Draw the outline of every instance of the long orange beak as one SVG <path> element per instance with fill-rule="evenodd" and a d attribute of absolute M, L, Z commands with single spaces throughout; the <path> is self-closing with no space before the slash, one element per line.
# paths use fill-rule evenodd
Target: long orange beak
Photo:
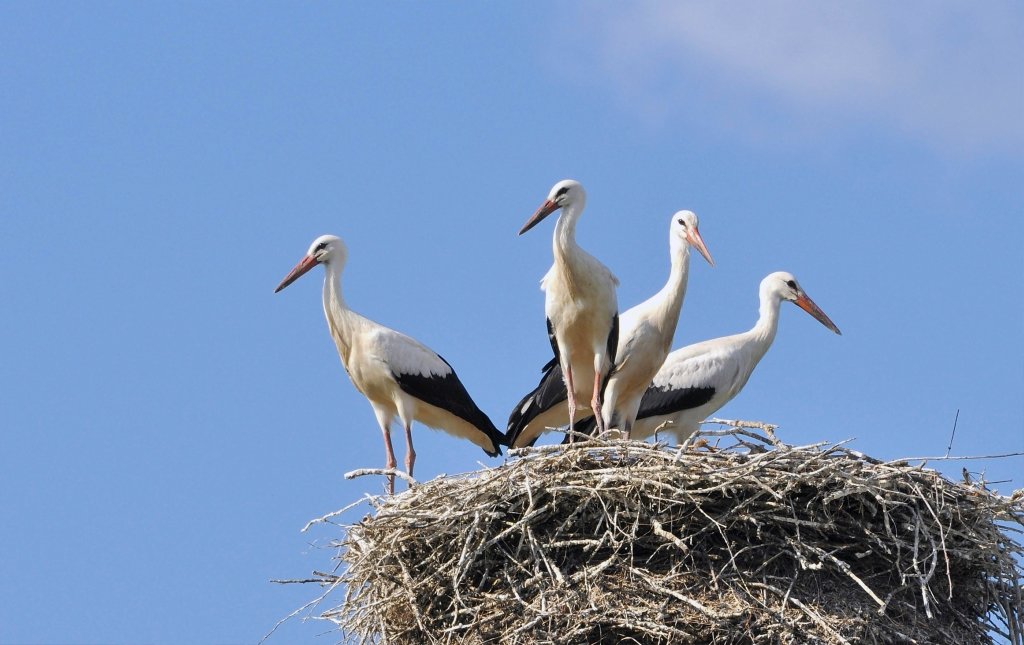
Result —
<path fill-rule="evenodd" d="M 529 220 L 523 225 L 518 234 L 521 235 L 532 228 L 553 212 L 560 207 L 552 200 L 546 200 L 537 210 Z"/>
<path fill-rule="evenodd" d="M 841 331 L 820 308 L 805 293 L 801 293 L 794 303 L 812 316 L 825 326 L 837 334 L 841 336 Z"/>
<path fill-rule="evenodd" d="M 312 256 L 307 255 L 288 273 L 279 285 L 275 288 L 274 293 L 281 291 L 318 264 L 318 261 Z"/>
<path fill-rule="evenodd" d="M 688 241 L 693 247 L 697 249 L 709 264 L 714 268 L 715 264 L 698 230 L 695 226 L 688 234 Z"/>

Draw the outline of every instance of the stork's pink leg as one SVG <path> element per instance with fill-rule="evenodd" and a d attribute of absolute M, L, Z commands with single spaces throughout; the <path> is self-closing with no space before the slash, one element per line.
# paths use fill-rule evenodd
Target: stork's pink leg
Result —
<path fill-rule="evenodd" d="M 386 451 L 386 469 L 394 469 L 396 465 L 396 461 L 393 450 L 389 428 L 381 426 L 384 439 Z M 394 475 L 387 475 L 387 486 L 389 495 L 394 495 Z"/>
<path fill-rule="evenodd" d="M 594 414 L 598 434 L 603 433 L 606 429 L 601 408 L 601 387 L 602 375 L 600 370 L 595 370 L 595 377 L 593 395 L 591 403 Z"/>
<path fill-rule="evenodd" d="M 574 428 L 574 425 L 577 403 L 574 389 L 571 365 L 566 365 L 564 371 L 567 388 L 567 393 L 569 413 L 569 429 L 571 432 Z M 570 442 L 571 444 L 576 438 L 570 434 Z"/>
<path fill-rule="evenodd" d="M 416 455 L 413 445 L 411 429 L 411 422 L 404 425 L 407 449 L 405 464 L 407 473 L 411 478 L 413 475 L 413 471 Z"/>

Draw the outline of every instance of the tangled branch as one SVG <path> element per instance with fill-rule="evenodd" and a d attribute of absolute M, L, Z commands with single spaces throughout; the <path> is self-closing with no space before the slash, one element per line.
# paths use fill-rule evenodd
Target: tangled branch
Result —
<path fill-rule="evenodd" d="M 1022 645 L 1022 548 L 1016 538 L 1024 525 L 1024 496 L 1002 497 L 977 484 L 950 481 L 932 470 L 903 461 L 882 462 L 837 444 L 790 446 L 775 437 L 772 425 L 731 422 L 729 428 L 710 431 L 680 447 L 606 440 L 512 451 L 516 458 L 502 467 L 424 482 L 395 497 L 366 497 L 375 512 L 345 530 L 339 543 L 340 574 L 318 574 L 319 583 L 338 587 L 343 599 L 318 617 L 335 622 L 347 641 L 362 643 L 852 643 L 856 642 L 985 643 L 999 639 Z"/>

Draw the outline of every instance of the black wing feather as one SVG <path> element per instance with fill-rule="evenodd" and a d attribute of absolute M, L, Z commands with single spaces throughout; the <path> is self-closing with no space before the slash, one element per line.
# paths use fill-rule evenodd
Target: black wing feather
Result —
<path fill-rule="evenodd" d="M 551 322 L 550 318 L 546 318 L 546 324 L 549 341 L 553 351 L 554 357 L 553 361 L 558 365 L 560 362 L 560 352 L 557 341 L 552 322 Z M 543 369 L 546 370 L 547 366 Z"/>
<path fill-rule="evenodd" d="M 617 355 L 617 349 L 619 337 L 619 315 L 617 311 L 613 317 L 612 326 L 608 337 L 607 350 L 610 363 L 613 367 L 616 363 Z"/>
<path fill-rule="evenodd" d="M 637 419 L 673 414 L 681 411 L 698 407 L 706 403 L 712 399 L 717 389 L 713 387 L 662 388 L 651 386 L 645 392 L 641 401 Z"/>
<path fill-rule="evenodd" d="M 607 350 L 609 359 L 611 366 L 608 373 L 600 384 L 599 401 L 603 403 L 605 391 L 612 376 L 616 371 L 617 348 L 619 335 L 619 317 L 617 312 L 613 318 L 612 326 L 609 334 Z"/>
<path fill-rule="evenodd" d="M 509 418 L 505 435 L 505 445 L 512 446 L 518 437 L 531 421 L 556 405 L 568 399 L 566 386 L 560 364 L 560 356 L 551 319 L 546 319 L 548 336 L 555 356 L 542 369 L 543 375 L 537 387 L 521 399 L 512 412 Z M 614 370 L 619 334 L 619 318 L 617 312 L 613 318 L 612 324 L 607 342 L 607 352 L 612 368 L 601 384 L 600 400 Z M 593 416 L 577 421 L 573 428 L 590 433 L 595 428 Z M 584 430 L 579 429 L 586 423 L 592 424 Z M 536 438 L 527 445 L 533 446 Z"/>
<path fill-rule="evenodd" d="M 503 437 L 490 419 L 475 403 L 453 369 L 450 373 L 444 376 L 436 375 L 400 374 L 392 373 L 402 391 L 424 402 L 447 411 L 471 424 L 486 435 L 493 442 L 493 450 L 484 450 L 490 457 L 500 456 Z M 451 368 L 450 364 L 439 356 Z"/>
<path fill-rule="evenodd" d="M 505 445 L 512 446 L 518 437 L 531 421 L 540 415 L 568 398 L 563 376 L 557 355 L 544 366 L 542 377 L 537 387 L 522 398 L 510 414 L 504 439 Z M 533 445 L 536 439 L 528 445 Z"/>
<path fill-rule="evenodd" d="M 712 399 L 715 393 L 715 387 L 690 387 L 678 389 L 651 387 L 646 390 L 641 402 L 637 420 L 664 415 L 670 415 L 688 409 L 699 407 Z M 574 424 L 574 431 L 592 436 L 596 426 L 595 418 L 591 416 L 578 421 Z M 572 443 L 573 436 L 567 434 L 563 439 L 562 444 Z"/>

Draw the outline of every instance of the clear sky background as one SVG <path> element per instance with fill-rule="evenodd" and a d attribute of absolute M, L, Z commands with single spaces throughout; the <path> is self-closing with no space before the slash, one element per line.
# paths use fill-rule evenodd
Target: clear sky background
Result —
<path fill-rule="evenodd" d="M 717 267 L 695 260 L 674 347 L 748 329 L 757 317 L 757 284 L 769 271 L 790 270 L 844 332 L 840 338 L 787 304 L 777 340 L 744 391 L 718 415 L 774 422 L 790 443 L 855 439 L 852 446 L 880 458 L 944 454 L 958 408 L 955 454 L 1024 451 L 1024 9 L 1015 2 L 762 3 L 751 0 L 726 5 L 666 3 L 95 3 L 3 2 L 0 11 L 0 643 L 253 643 L 317 589 L 268 583 L 332 567 L 328 527 L 299 534 L 304 522 L 382 488 L 379 479 L 343 480 L 345 471 L 384 464 L 383 444 L 370 407 L 346 379 L 322 318 L 319 268 L 277 296 L 271 291 L 319 233 L 335 233 L 347 241 L 346 298 L 355 310 L 424 341 L 452 363 L 476 400 L 500 427 L 550 355 L 538 282 L 551 263 L 550 221 L 519 238 L 515 234 L 558 179 L 578 178 L 590 196 L 577 239 L 619 275 L 623 310 L 658 290 L 668 275 L 668 217 L 679 208 L 695 209 Z M 469 443 L 417 426 L 418 478 L 500 464 Z M 966 463 L 1006 491 L 1024 486 L 1024 460 Z M 327 623 L 289 621 L 270 642 L 335 642 Z M 935 465 L 959 477 L 962 462 Z"/>

